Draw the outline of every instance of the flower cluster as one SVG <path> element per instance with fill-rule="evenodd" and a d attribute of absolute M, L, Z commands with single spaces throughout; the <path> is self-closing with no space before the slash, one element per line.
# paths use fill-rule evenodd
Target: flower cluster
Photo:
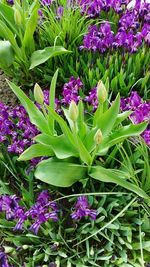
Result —
<path fill-rule="evenodd" d="M 111 9 L 115 10 L 118 13 L 120 13 L 129 2 L 129 0 L 92 0 L 94 1 L 88 0 L 78 0 L 78 2 L 81 7 L 82 12 L 87 14 L 91 17 L 95 17 L 100 15 L 101 11 L 107 11 L 107 12 Z"/>
<path fill-rule="evenodd" d="M 51 201 L 50 195 L 49 194 L 47 190 L 45 190 L 40 193 L 35 204 L 28 210 L 26 211 L 24 207 L 20 206 L 19 203 L 20 199 L 15 195 L 11 196 L 5 195 L 0 196 L 0 212 L 5 212 L 6 218 L 8 220 L 18 220 L 18 221 L 14 229 L 14 231 L 19 230 L 23 230 L 23 225 L 25 221 L 31 219 L 32 223 L 32 224 L 29 230 L 34 232 L 36 235 L 41 225 L 50 219 L 54 221 L 58 221 L 58 209 L 56 203 L 56 202 Z"/>
<path fill-rule="evenodd" d="M 61 103 L 62 105 L 66 105 L 70 104 L 73 99 L 77 104 L 80 99 L 79 92 L 82 88 L 83 85 L 80 79 L 80 78 L 75 79 L 73 76 L 72 76 L 69 81 L 69 82 L 64 84 L 62 92 L 62 96 Z"/>
<path fill-rule="evenodd" d="M 147 144 L 148 145 L 150 146 L 150 102 L 146 102 L 142 100 L 138 93 L 133 91 L 129 97 L 127 98 L 122 98 L 121 101 L 121 107 L 122 111 L 130 110 L 134 111 L 133 112 L 129 117 L 131 121 L 135 124 L 138 124 L 144 121 L 149 121 L 149 124 L 147 128 L 142 134 L 142 136 Z"/>
<path fill-rule="evenodd" d="M 13 109 L 9 107 L 2 103 L 0 103 L 0 143 L 4 143 L 7 147 L 8 148 L 8 152 L 16 154 L 21 154 L 24 150 L 26 147 L 30 146 L 33 142 L 33 137 L 35 137 L 38 133 L 38 131 L 35 126 L 31 123 L 29 118 L 23 106 L 18 106 L 14 108 Z"/>
<path fill-rule="evenodd" d="M 81 48 L 79 49 L 86 49 L 92 51 L 98 51 L 102 53 L 106 52 L 108 49 L 111 50 L 115 49 L 122 48 L 131 53 L 135 53 L 142 44 L 143 40 L 148 44 L 150 44 L 150 25 L 146 24 L 143 25 L 141 32 L 137 32 L 133 33 L 132 31 L 127 31 L 124 29 L 120 28 L 116 34 L 112 31 L 109 22 L 102 24 L 99 29 L 96 25 L 94 25 L 89 27 L 89 31 L 87 35 L 84 36 L 83 45 L 79 47 Z"/>
<path fill-rule="evenodd" d="M 89 32 L 85 35 L 83 41 L 83 45 L 79 48 L 94 51 L 98 51 L 103 54 L 105 51 L 115 49 L 122 48 L 131 53 L 135 53 L 142 44 L 144 40 L 150 46 L 150 3 L 145 3 L 141 4 L 141 1 L 136 1 L 134 8 L 129 9 L 127 8 L 121 15 L 118 21 L 118 27 L 117 32 L 112 30 L 109 22 L 106 22 L 99 27 L 95 25 L 89 27 Z"/>
<path fill-rule="evenodd" d="M 92 106 L 92 110 L 95 111 L 96 111 L 96 110 L 98 106 L 97 90 L 97 89 L 95 86 L 89 93 L 89 95 L 84 98 L 84 102 L 86 103 L 90 106 Z"/>
<path fill-rule="evenodd" d="M 89 217 L 93 220 L 96 220 L 96 216 L 97 214 L 96 210 L 90 209 L 90 206 L 88 200 L 86 196 L 80 196 L 77 201 L 74 207 L 74 211 L 75 210 L 71 215 L 72 219 L 77 220 L 78 220 L 84 217 Z"/>
<path fill-rule="evenodd" d="M 58 221 L 58 209 L 56 201 L 52 201 L 49 193 L 48 190 L 43 190 L 38 196 L 35 204 L 28 210 L 27 210 L 22 206 L 19 205 L 20 199 L 15 195 L 1 195 L 0 198 L 0 212 L 4 212 L 7 220 L 13 220 L 17 221 L 15 228 L 14 226 L 14 231 L 23 230 L 23 228 L 25 221 L 29 220 L 32 224 L 29 230 L 33 232 L 37 235 L 40 227 L 42 224 L 50 220 L 50 219 L 55 222 Z M 96 210 L 90 209 L 90 206 L 88 200 L 86 196 L 81 196 L 79 197 L 78 197 L 77 201 L 74 207 L 74 211 L 71 215 L 72 219 L 77 220 L 81 219 L 83 217 L 89 217 L 93 220 L 97 219 L 96 218 Z"/>

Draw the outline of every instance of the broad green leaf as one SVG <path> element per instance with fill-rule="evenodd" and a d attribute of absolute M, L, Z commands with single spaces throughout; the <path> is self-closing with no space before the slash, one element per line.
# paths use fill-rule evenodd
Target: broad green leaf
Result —
<path fill-rule="evenodd" d="M 120 123 L 124 121 L 124 120 L 130 116 L 133 111 L 129 111 L 131 110 L 127 111 L 126 111 L 122 113 L 118 114 L 115 124 L 115 126 L 119 125 Z"/>
<path fill-rule="evenodd" d="M 13 8 L 5 4 L 1 3 L 0 4 L 0 19 L 3 19 L 7 24 L 12 31 L 17 34 L 17 29 L 13 26 L 15 26 L 14 13 L 14 12 Z"/>
<path fill-rule="evenodd" d="M 3 21 L 0 21 L 0 36 L 6 40 L 8 40 L 11 44 L 14 51 L 19 58 L 22 58 L 21 51 L 21 50 L 18 46 L 13 33 L 12 32 Z"/>
<path fill-rule="evenodd" d="M 92 161 L 92 158 L 90 154 L 86 148 L 78 135 L 77 135 L 73 138 L 75 138 L 76 145 L 79 152 L 79 155 L 82 161 L 88 165 L 90 165 Z"/>
<path fill-rule="evenodd" d="M 74 140 L 73 134 L 72 133 L 70 129 L 64 119 L 59 115 L 49 106 L 48 108 L 49 112 L 49 113 L 53 119 L 57 121 L 61 128 L 63 133 L 71 144 L 75 147 L 76 147 Z"/>
<path fill-rule="evenodd" d="M 109 169 L 105 169 L 105 168 L 98 166 L 94 166 L 96 167 L 91 167 L 89 174 L 91 177 L 97 180 L 108 183 L 114 183 L 121 186 L 126 189 L 133 192 L 141 197 L 145 198 L 149 198 L 148 196 L 142 189 L 135 185 L 130 182 L 126 181 L 127 180 L 123 179 L 127 177 L 126 176 L 125 174 L 124 178 L 120 177 L 120 173 L 122 177 L 122 174 L 123 172 L 114 173 L 114 170 Z"/>
<path fill-rule="evenodd" d="M 46 47 L 46 48 L 42 50 L 38 50 L 33 53 L 31 57 L 31 64 L 30 69 L 32 69 L 41 64 L 45 62 L 51 58 L 57 56 L 68 53 L 70 53 L 70 51 L 69 51 L 64 48 L 60 46 L 57 46 L 53 47 Z"/>
<path fill-rule="evenodd" d="M 7 67 L 10 67 L 14 60 L 14 52 L 11 45 L 9 41 L 0 41 L 0 65 Z"/>
<path fill-rule="evenodd" d="M 58 74 L 58 69 L 57 69 L 52 79 L 50 88 L 49 99 L 49 104 L 52 109 L 55 110 L 55 97 L 56 85 Z M 49 123 L 49 127 L 52 134 L 54 134 L 54 120 L 50 115 L 50 113 L 48 117 Z"/>
<path fill-rule="evenodd" d="M 110 133 L 113 128 L 114 125 L 118 115 L 119 111 L 120 103 L 120 99 L 119 94 L 116 99 L 110 108 L 99 117 L 96 122 L 96 126 L 93 128 L 91 130 L 87 135 L 84 141 L 84 144 L 87 149 L 87 150 L 91 152 L 94 148 L 95 147 L 94 140 L 94 136 L 98 129 L 99 129 L 102 131 L 103 137 L 104 138 Z"/>
<path fill-rule="evenodd" d="M 39 163 L 35 172 L 35 177 L 40 180 L 44 182 L 55 186 L 64 187 L 68 187 L 75 183 L 76 182 L 82 179 L 84 179 L 87 171 L 87 168 L 84 166 L 63 161 L 55 161 L 55 159 L 48 159 L 50 160 L 45 160 Z"/>
<path fill-rule="evenodd" d="M 54 156 L 54 153 L 50 146 L 41 144 L 34 144 L 32 145 L 22 153 L 18 159 L 20 161 L 24 161 L 32 159 L 37 157 L 48 156 Z"/>
<path fill-rule="evenodd" d="M 97 125 L 96 125 L 99 130 L 100 128 L 102 132 L 104 137 L 108 135 L 111 131 L 114 125 L 118 115 L 120 106 L 120 96 L 118 95 L 112 105 L 107 111 L 102 114 L 104 115 L 101 115 L 97 121 Z"/>
<path fill-rule="evenodd" d="M 23 47 L 28 49 L 28 51 L 29 49 L 31 54 L 35 49 L 34 41 L 33 39 L 33 35 L 35 31 L 37 25 L 38 19 L 38 11 L 39 5 L 37 4 L 36 10 L 35 8 L 28 20 L 26 24 L 26 27 L 24 36 L 22 44 Z"/>
<path fill-rule="evenodd" d="M 31 123 L 32 123 L 38 127 L 42 132 L 49 134 L 49 130 L 48 123 L 46 119 L 40 110 L 34 104 L 25 94 L 20 88 L 13 83 L 7 80 L 8 84 L 12 90 L 19 99 L 22 105 L 23 105 L 27 112 L 30 118 Z"/>
<path fill-rule="evenodd" d="M 78 134 L 82 141 L 85 137 L 87 132 L 87 127 L 84 121 L 84 106 L 82 101 L 79 101 L 78 107 L 79 113 L 78 120 L 77 118 L 78 130 Z"/>
<path fill-rule="evenodd" d="M 65 135 L 56 136 L 52 136 L 44 134 L 39 134 L 33 139 L 37 142 L 41 144 L 48 145 L 50 145 L 55 154 L 57 158 L 62 159 L 64 159 L 70 157 L 75 157 L 79 156 L 77 151 L 70 143 L 65 136 Z"/>
<path fill-rule="evenodd" d="M 117 131 L 113 133 L 108 137 L 105 138 L 103 142 L 99 147 L 99 149 L 98 154 L 112 146 L 120 142 L 121 142 L 130 137 L 137 136 L 138 136 L 146 129 L 147 123 L 148 122 L 144 122 L 136 125 L 133 124 L 126 126 L 123 127 Z"/>

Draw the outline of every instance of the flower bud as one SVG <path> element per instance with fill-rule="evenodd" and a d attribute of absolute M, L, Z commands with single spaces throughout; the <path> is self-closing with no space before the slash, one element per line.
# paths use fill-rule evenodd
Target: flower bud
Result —
<path fill-rule="evenodd" d="M 22 21 L 22 18 L 19 10 L 17 9 L 15 9 L 14 12 L 14 18 L 17 25 L 21 25 Z"/>
<path fill-rule="evenodd" d="M 102 104 L 106 101 L 107 97 L 107 91 L 105 86 L 101 80 L 98 82 L 97 89 L 97 97 L 100 104 Z"/>
<path fill-rule="evenodd" d="M 78 108 L 75 102 L 72 100 L 69 107 L 69 117 L 74 123 L 77 119 L 79 114 Z"/>
<path fill-rule="evenodd" d="M 6 254 L 12 253 L 14 250 L 14 248 L 13 247 L 5 246 L 4 249 Z"/>
<path fill-rule="evenodd" d="M 21 247 L 25 250 L 26 250 L 30 247 L 28 245 L 24 245 Z"/>
<path fill-rule="evenodd" d="M 40 86 L 36 83 L 34 87 L 34 96 L 35 100 L 38 104 L 43 105 L 44 101 L 44 95 Z"/>
<path fill-rule="evenodd" d="M 94 137 L 94 142 L 95 140 L 96 145 L 98 145 L 102 143 L 103 137 L 102 133 L 100 129 L 98 129 Z"/>

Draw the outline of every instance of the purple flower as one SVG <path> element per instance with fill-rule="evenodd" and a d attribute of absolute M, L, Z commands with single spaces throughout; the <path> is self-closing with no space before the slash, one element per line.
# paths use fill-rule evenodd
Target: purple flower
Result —
<path fill-rule="evenodd" d="M 110 25 L 109 23 L 105 23 L 101 25 L 99 29 L 98 28 L 98 27 L 94 25 L 89 27 L 89 31 L 87 35 L 84 36 L 83 45 L 82 47 L 81 45 L 81 49 L 84 49 L 82 48 L 89 50 L 94 51 L 98 50 L 99 52 L 104 53 L 107 49 L 111 47 L 114 41 L 114 34 L 111 30 Z"/>
<path fill-rule="evenodd" d="M 69 82 L 64 84 L 62 94 L 63 98 L 61 100 L 61 104 L 64 105 L 69 105 L 73 99 L 77 104 L 80 99 L 79 92 L 81 89 L 83 85 L 80 79 L 80 78 L 75 79 L 73 76 L 72 76 L 69 81 Z"/>
<path fill-rule="evenodd" d="M 2 195 L 1 197 L 0 195 L 0 210 L 1 212 L 5 212 L 6 216 L 7 221 L 8 220 L 12 220 L 14 219 L 21 218 L 19 217 L 23 214 L 24 210 L 22 207 L 20 207 L 18 203 L 20 199 L 15 195 L 10 196 L 6 195 Z"/>
<path fill-rule="evenodd" d="M 2 251 L 0 251 L 0 266 L 3 267 L 11 267 L 8 262 L 7 255 Z"/>
<path fill-rule="evenodd" d="M 142 134 L 142 136 L 148 146 L 150 146 L 150 129 L 145 130 Z"/>
<path fill-rule="evenodd" d="M 42 0 L 41 3 L 42 5 L 46 6 L 50 6 L 52 4 L 53 0 Z"/>
<path fill-rule="evenodd" d="M 24 151 L 26 147 L 30 146 L 33 142 L 33 137 L 35 137 L 38 133 L 38 131 L 35 126 L 31 123 L 27 114 L 25 110 L 22 106 L 18 106 L 12 109 L 13 108 L 8 107 L 2 103 L 0 103 L 0 133 L 1 139 L 0 137 L 0 142 L 4 142 L 6 145 L 10 153 L 19 154 L 20 154 Z"/>
<path fill-rule="evenodd" d="M 7 0 L 7 3 L 11 5 L 15 4 L 14 3 L 14 0 Z"/>
<path fill-rule="evenodd" d="M 71 215 L 72 219 L 74 220 L 78 220 L 82 218 L 83 217 L 89 217 L 93 220 L 96 220 L 96 216 L 97 214 L 96 210 L 90 209 L 90 206 L 88 200 L 86 196 L 79 196 L 74 208 L 75 210 Z"/>
<path fill-rule="evenodd" d="M 14 230 L 21 230 L 23 229 L 23 225 L 26 220 L 30 218 L 33 222 L 29 230 L 35 232 L 33 233 L 37 234 L 41 225 L 50 219 L 54 221 L 57 221 L 58 219 L 58 214 L 57 216 L 58 210 L 56 202 L 52 202 L 49 194 L 47 190 L 43 191 L 42 191 L 37 198 L 37 200 L 35 204 L 27 211 L 22 215 L 18 221 L 18 222 L 15 227 Z"/>
<path fill-rule="evenodd" d="M 126 98 L 122 98 L 121 100 L 121 104 L 120 106 L 123 111 L 127 110 L 131 110 L 133 111 L 131 115 L 129 117 L 133 124 L 138 124 L 142 122 L 146 121 L 150 122 L 150 102 L 144 102 L 138 94 L 138 93 L 133 91 L 130 96 L 131 97 Z M 141 136 L 143 137 L 147 145 L 150 145 L 149 128 L 149 124 L 147 129 L 143 132 Z"/>
<path fill-rule="evenodd" d="M 63 16 L 64 10 L 63 6 L 59 6 L 56 11 L 57 18 L 59 19 Z"/>
<path fill-rule="evenodd" d="M 98 106 L 97 90 L 96 87 L 92 89 L 91 90 L 89 93 L 89 95 L 84 98 L 84 100 L 87 104 L 88 102 L 88 105 L 92 106 L 94 112 L 97 108 Z"/>

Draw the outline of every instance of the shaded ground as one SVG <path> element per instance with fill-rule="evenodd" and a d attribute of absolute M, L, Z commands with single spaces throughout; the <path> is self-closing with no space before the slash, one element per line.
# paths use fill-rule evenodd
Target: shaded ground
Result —
<path fill-rule="evenodd" d="M 3 102 L 8 105 L 13 106 L 17 103 L 16 97 L 15 96 L 7 84 L 6 80 L 5 79 L 6 77 L 0 69 L 0 102 Z"/>

